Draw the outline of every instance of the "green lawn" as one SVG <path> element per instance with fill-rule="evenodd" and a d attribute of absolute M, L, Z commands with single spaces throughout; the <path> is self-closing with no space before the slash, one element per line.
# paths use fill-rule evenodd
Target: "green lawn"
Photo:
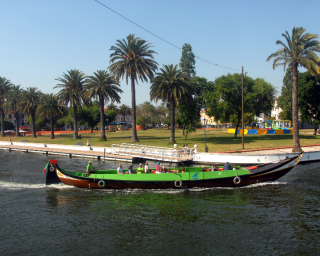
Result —
<path fill-rule="evenodd" d="M 29 142 L 52 144 L 75 145 L 76 142 L 83 142 L 84 146 L 89 137 L 92 146 L 102 146 L 109 147 L 113 144 L 131 143 L 131 131 L 122 131 L 118 132 L 107 133 L 107 141 L 99 141 L 99 137 L 100 133 L 81 133 L 82 139 L 74 140 L 72 133 L 66 134 L 56 135 L 56 139 L 52 140 L 49 135 L 43 135 L 36 138 L 28 137 L 12 137 L 11 141 L 20 141 L 25 138 Z M 240 135 L 235 139 L 233 134 L 228 134 L 226 129 L 222 129 L 218 130 L 206 130 L 206 139 L 209 152 L 240 150 L 242 149 L 242 135 Z M 292 134 L 288 135 L 282 135 L 245 135 L 245 149 L 255 149 L 277 147 L 288 146 L 292 146 L 293 140 Z M 168 143 L 170 135 L 170 130 L 165 129 L 161 130 L 153 129 L 143 131 L 138 131 L 138 137 L 140 142 L 136 144 L 145 145 L 167 147 L 174 147 Z M 185 142 L 182 134 L 182 130 L 176 130 L 176 141 L 179 148 L 186 144 L 191 148 L 197 143 L 199 151 L 204 151 L 204 130 L 199 130 L 189 135 Z M 301 145 L 320 144 L 320 136 L 315 136 L 312 134 L 313 130 L 300 130 L 300 141 Z M 7 141 L 8 137 L 0 137 L 0 140 Z"/>

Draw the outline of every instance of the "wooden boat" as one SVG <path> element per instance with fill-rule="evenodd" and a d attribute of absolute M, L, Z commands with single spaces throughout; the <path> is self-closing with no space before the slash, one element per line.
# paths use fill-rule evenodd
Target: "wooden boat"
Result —
<path fill-rule="evenodd" d="M 46 183 L 48 185 L 62 182 L 67 185 L 75 186 L 80 188 L 99 189 L 124 189 L 128 188 L 151 189 L 170 189 L 192 188 L 197 187 L 201 188 L 220 187 L 235 187 L 246 186 L 252 184 L 264 182 L 275 181 L 287 173 L 302 160 L 303 152 L 295 156 L 278 162 L 245 168 L 237 167 L 240 169 L 224 171 L 218 169 L 218 171 L 208 171 L 202 172 L 200 167 L 186 167 L 184 173 L 181 172 L 182 168 L 174 168 L 179 169 L 179 173 L 156 173 L 152 170 L 153 173 L 141 174 L 117 174 L 117 170 L 98 170 L 96 174 L 92 174 L 87 178 L 85 173 L 66 171 L 60 167 L 57 160 L 50 160 L 43 172 L 47 172 Z"/>

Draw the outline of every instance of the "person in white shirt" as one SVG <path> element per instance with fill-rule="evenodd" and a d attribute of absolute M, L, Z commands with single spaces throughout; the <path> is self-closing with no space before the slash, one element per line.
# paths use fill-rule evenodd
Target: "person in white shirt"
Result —
<path fill-rule="evenodd" d="M 122 165 L 120 163 L 118 169 L 117 167 L 117 172 L 118 174 L 122 174 L 123 175 Z"/>

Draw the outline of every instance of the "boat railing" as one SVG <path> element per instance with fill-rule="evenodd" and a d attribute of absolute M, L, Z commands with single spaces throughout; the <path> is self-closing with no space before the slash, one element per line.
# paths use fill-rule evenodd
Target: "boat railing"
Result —
<path fill-rule="evenodd" d="M 168 161 L 172 161 L 176 162 L 192 160 L 193 158 L 193 153 L 194 153 L 193 149 L 188 149 L 180 150 L 173 148 L 160 147 L 154 146 L 142 145 L 123 143 L 121 144 L 112 144 L 111 149 L 111 153 L 114 154 L 123 155 L 142 158 L 156 160 Z"/>

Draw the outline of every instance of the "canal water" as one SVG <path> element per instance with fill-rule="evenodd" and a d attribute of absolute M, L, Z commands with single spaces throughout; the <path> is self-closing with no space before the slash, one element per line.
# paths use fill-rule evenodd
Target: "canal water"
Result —
<path fill-rule="evenodd" d="M 47 156 L 17 152 L 11 152 L 0 150 L 0 255 L 97 255 L 103 253 L 109 255 L 319 255 L 320 209 L 319 205 L 320 193 L 319 183 L 320 179 L 320 163 L 312 163 L 297 166 L 288 174 L 276 182 L 234 189 L 230 189 L 150 190 L 94 190 L 80 189 L 61 185 L 45 186 L 45 176 L 41 173 L 50 158 L 57 159 L 64 169 L 85 171 L 88 159 L 74 158 L 70 159 L 62 156 Z M 109 162 L 105 164 L 94 159 L 93 164 L 98 169 L 117 167 L 117 162 Z"/>

